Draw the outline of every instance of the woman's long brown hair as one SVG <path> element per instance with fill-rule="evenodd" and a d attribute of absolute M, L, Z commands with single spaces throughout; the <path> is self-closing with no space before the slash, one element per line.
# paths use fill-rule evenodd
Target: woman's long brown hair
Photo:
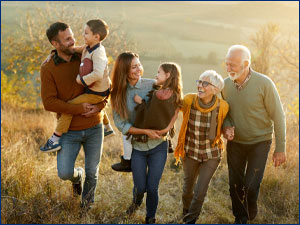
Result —
<path fill-rule="evenodd" d="M 112 85 L 111 100 L 112 108 L 116 113 L 120 115 L 121 118 L 126 119 L 128 118 L 128 112 L 126 102 L 127 77 L 130 71 L 131 65 L 131 63 L 134 58 L 134 57 L 139 58 L 138 54 L 128 51 L 121 53 L 117 58 L 114 65 L 112 72 Z"/>
<path fill-rule="evenodd" d="M 164 89 L 168 88 L 174 91 L 174 92 L 176 96 L 176 105 L 177 103 L 178 107 L 182 107 L 183 101 L 182 84 L 181 69 L 179 65 L 175 63 L 171 62 L 167 62 L 163 63 L 159 66 L 162 68 L 165 73 L 170 73 L 170 77 L 165 81 L 161 88 Z"/>

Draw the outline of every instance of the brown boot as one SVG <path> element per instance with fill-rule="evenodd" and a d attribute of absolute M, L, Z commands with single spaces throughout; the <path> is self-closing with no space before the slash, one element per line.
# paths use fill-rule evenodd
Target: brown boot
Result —
<path fill-rule="evenodd" d="M 131 160 L 126 160 L 122 157 L 124 156 L 119 157 L 121 158 L 121 162 L 120 163 L 116 163 L 111 166 L 112 169 L 119 172 L 129 172 L 133 171 L 131 169 Z"/>

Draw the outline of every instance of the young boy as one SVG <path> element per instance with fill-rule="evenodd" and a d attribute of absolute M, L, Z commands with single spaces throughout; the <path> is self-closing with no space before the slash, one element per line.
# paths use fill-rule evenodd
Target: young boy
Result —
<path fill-rule="evenodd" d="M 84 39 L 86 46 L 76 47 L 76 52 L 82 52 L 81 62 L 79 71 L 80 73 L 76 79 L 77 83 L 83 85 L 85 88 L 85 93 L 67 102 L 73 104 L 89 103 L 94 104 L 98 103 L 109 97 L 111 82 L 108 72 L 108 61 L 104 47 L 101 43 L 106 37 L 108 35 L 109 31 L 108 27 L 105 21 L 98 19 L 100 20 L 91 20 L 86 23 L 84 33 Z M 43 152 L 54 152 L 60 150 L 61 148 L 59 141 L 62 134 L 67 132 L 69 128 L 72 119 L 72 115 L 62 114 L 58 120 L 56 129 L 52 136 L 48 140 L 46 144 L 39 149 Z M 104 117 L 103 121 L 104 125 L 104 136 L 106 137 L 116 135 L 109 122 L 108 115 L 104 111 Z"/>

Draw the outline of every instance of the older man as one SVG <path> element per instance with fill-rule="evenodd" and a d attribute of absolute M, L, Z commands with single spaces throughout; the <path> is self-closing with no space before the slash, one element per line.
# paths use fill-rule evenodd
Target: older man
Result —
<path fill-rule="evenodd" d="M 70 104 L 66 102 L 83 93 L 84 89 L 82 85 L 77 84 L 76 78 L 79 73 L 79 67 L 81 60 L 80 55 L 75 53 L 74 47 L 75 41 L 71 28 L 66 23 L 56 22 L 49 27 L 46 33 L 49 41 L 55 49 L 55 53 L 52 58 L 41 66 L 41 95 L 44 107 L 48 111 L 56 112 L 58 116 L 63 113 L 68 114 L 72 114 L 73 116 L 68 132 L 62 135 L 60 139 L 61 149 L 57 155 L 57 162 L 58 176 L 63 180 L 70 180 L 73 185 L 73 194 L 79 197 L 82 193 L 82 205 L 84 208 L 94 202 L 94 195 L 98 178 L 98 170 L 102 151 L 103 135 L 102 119 L 103 115 L 99 113 L 98 107 L 102 109 L 105 105 L 105 102 L 98 105 L 93 106 L 87 103 L 79 104 L 78 105 Z M 74 168 L 75 161 L 83 144 L 85 159 L 85 176 L 84 187 L 82 188 L 83 183 L 84 171 L 81 167 Z"/>
<path fill-rule="evenodd" d="M 250 67 L 251 61 L 251 54 L 247 47 L 240 45 L 234 45 L 229 48 L 226 57 L 226 66 L 229 77 L 225 79 L 225 87 L 222 92 L 223 97 L 229 104 L 229 112 L 224 123 L 223 128 L 224 136 L 228 139 L 227 146 L 227 157 L 229 176 L 230 194 L 232 202 L 232 210 L 235 217 L 235 223 L 247 223 L 248 220 L 253 220 L 257 214 L 257 202 L 259 191 L 272 141 L 273 129 L 275 132 L 276 148 L 273 154 L 273 160 L 275 168 L 285 162 L 286 158 L 285 148 L 286 140 L 286 131 L 285 116 L 280 98 L 275 86 L 271 79 L 265 75 L 256 72 Z"/>

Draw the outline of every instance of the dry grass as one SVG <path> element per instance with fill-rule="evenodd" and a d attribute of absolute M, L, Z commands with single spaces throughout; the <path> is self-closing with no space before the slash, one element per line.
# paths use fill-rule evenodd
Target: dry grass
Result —
<path fill-rule="evenodd" d="M 111 163 L 118 162 L 122 147 L 120 135 L 118 135 L 105 141 L 99 174 L 99 178 L 94 207 L 85 216 L 80 217 L 79 199 L 71 196 L 71 183 L 60 180 L 57 175 L 56 162 L 56 157 L 39 152 L 39 147 L 51 133 L 54 128 L 55 119 L 52 114 L 42 111 L 29 111 L 10 107 L 2 103 L 1 132 L 1 223 L 70 223 L 74 224 L 81 223 L 143 223 L 145 215 L 145 201 L 137 212 L 130 218 L 126 217 L 125 211 L 132 200 L 132 180 L 131 173 L 116 173 L 110 167 Z M 271 162 L 271 153 L 267 166 L 259 199 L 259 214 L 253 223 L 299 223 L 299 159 L 298 124 L 293 127 L 288 127 L 287 143 L 288 163 L 280 168 L 274 168 Z M 202 212 L 197 223 L 220 224 L 232 223 L 233 219 L 230 202 L 226 158 L 226 153 L 211 183 Z M 181 214 L 182 208 L 181 201 L 183 169 L 174 166 L 174 156 L 169 154 L 165 170 L 160 185 L 160 197 L 157 215 L 157 223 L 182 223 Z M 76 165 L 83 166 L 85 161 L 81 150 Z M 177 124 L 177 132 L 180 124 L 180 117 Z"/>

